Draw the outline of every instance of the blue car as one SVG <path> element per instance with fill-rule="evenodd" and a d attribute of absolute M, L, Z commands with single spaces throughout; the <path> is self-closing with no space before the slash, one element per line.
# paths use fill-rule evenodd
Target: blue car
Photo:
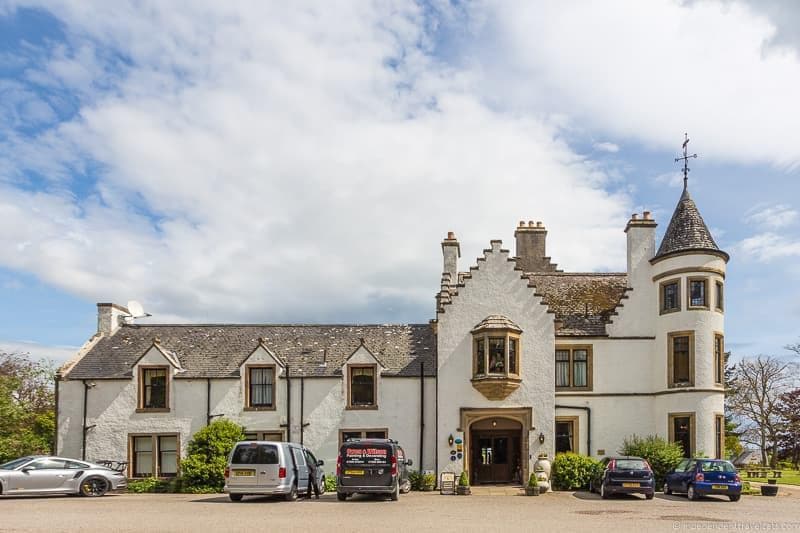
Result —
<path fill-rule="evenodd" d="M 598 492 L 603 500 L 617 494 L 643 494 L 647 500 L 653 499 L 655 490 L 654 474 L 648 462 L 642 457 L 606 457 L 601 462 L 602 469 L 597 470 L 594 478 L 590 480 L 589 486 L 590 492 Z"/>
<path fill-rule="evenodd" d="M 681 493 L 686 493 L 689 500 L 696 500 L 706 495 L 727 495 L 732 502 L 740 500 L 742 487 L 741 479 L 736 469 L 729 461 L 709 459 L 685 459 L 678 464 L 676 468 L 667 473 L 663 489 L 664 494 L 668 495 L 674 492 Z"/>

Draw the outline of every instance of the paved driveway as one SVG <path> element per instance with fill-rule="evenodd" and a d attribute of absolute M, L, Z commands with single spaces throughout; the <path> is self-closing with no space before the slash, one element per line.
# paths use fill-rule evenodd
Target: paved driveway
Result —
<path fill-rule="evenodd" d="M 412 493 L 395 502 L 359 497 L 340 503 L 330 493 L 317 500 L 288 503 L 262 498 L 246 498 L 242 503 L 233 503 L 222 495 L 111 495 L 98 499 L 68 497 L 0 499 L 0 530 L 4 531 L 249 531 L 403 531 L 630 531 L 733 530 L 765 530 L 800 531 L 800 493 L 786 491 L 778 497 L 747 496 L 734 504 L 723 498 L 711 498 L 698 502 L 688 502 L 685 498 L 658 494 L 651 502 L 633 496 L 605 500 L 588 493 L 552 493 L 538 497 L 510 496 L 443 496 L 433 493 Z"/>

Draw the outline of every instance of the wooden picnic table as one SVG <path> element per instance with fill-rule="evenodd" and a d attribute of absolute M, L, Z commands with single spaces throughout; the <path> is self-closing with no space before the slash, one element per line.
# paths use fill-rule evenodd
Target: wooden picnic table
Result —
<path fill-rule="evenodd" d="M 780 470 L 765 468 L 754 468 L 752 469 L 746 469 L 748 479 L 749 478 L 758 478 L 760 477 L 765 479 L 769 477 L 769 473 L 771 472 L 773 478 L 782 478 L 782 471 Z"/>

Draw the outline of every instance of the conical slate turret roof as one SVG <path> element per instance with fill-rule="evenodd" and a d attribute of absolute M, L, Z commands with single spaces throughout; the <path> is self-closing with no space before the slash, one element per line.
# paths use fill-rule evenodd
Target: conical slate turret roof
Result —
<path fill-rule="evenodd" d="M 727 261 L 729 257 L 727 253 L 719 249 L 703 219 L 696 205 L 689 195 L 688 189 L 684 187 L 683 193 L 675 209 L 658 251 L 654 259 L 658 259 L 663 257 L 681 252 L 694 251 L 710 253 L 721 256 Z"/>

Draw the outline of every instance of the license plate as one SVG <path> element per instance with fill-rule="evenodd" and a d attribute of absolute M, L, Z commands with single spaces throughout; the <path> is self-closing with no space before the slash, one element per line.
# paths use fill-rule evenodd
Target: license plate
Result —
<path fill-rule="evenodd" d="M 712 484 L 711 488 L 713 489 L 711 490 L 727 490 L 728 488 L 728 486 L 727 485 L 719 484 Z"/>
<path fill-rule="evenodd" d="M 252 470 L 234 470 L 234 475 L 237 477 L 253 477 L 256 473 Z"/>
<path fill-rule="evenodd" d="M 627 482 L 622 484 L 622 486 L 625 488 L 638 488 L 640 487 L 640 483 L 635 483 Z"/>
<path fill-rule="evenodd" d="M 344 473 L 346 475 L 350 475 L 363 476 L 365 472 L 363 471 L 365 470 L 345 470 Z"/>

